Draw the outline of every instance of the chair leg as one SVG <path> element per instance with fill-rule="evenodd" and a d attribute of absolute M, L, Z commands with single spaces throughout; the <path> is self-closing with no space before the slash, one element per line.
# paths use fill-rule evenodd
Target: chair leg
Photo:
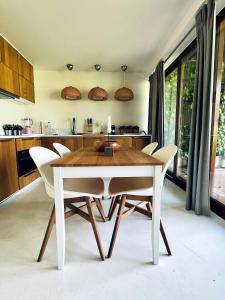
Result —
<path fill-rule="evenodd" d="M 105 214 L 104 211 L 101 200 L 97 198 L 94 198 L 97 208 L 104 222 L 106 222 Z"/>
<path fill-rule="evenodd" d="M 88 211 L 90 218 L 90 222 L 91 222 L 95 237 L 99 251 L 101 258 L 104 262 L 105 258 L 103 250 L 100 239 L 99 233 L 97 227 L 96 221 L 93 213 L 91 205 L 91 201 L 90 198 L 86 198 L 86 201 L 85 199 L 87 206 Z"/>
<path fill-rule="evenodd" d="M 119 226 L 121 221 L 124 208 L 126 200 L 126 196 L 124 195 L 123 195 L 120 203 L 117 215 L 116 221 L 115 223 L 113 232 L 112 237 L 110 244 L 109 250 L 108 252 L 108 256 L 106 257 L 110 258 L 112 256 L 112 252 L 114 247 L 115 242 L 118 231 Z"/>
<path fill-rule="evenodd" d="M 167 250 L 168 255 L 170 256 L 172 255 L 169 245 L 165 232 L 162 224 L 162 222 L 160 219 L 160 230 L 164 243 Z"/>
<path fill-rule="evenodd" d="M 38 262 L 40 262 L 41 261 L 45 251 L 49 238 L 51 234 L 52 229 L 55 222 L 55 206 L 53 206 L 53 207 L 50 218 L 48 224 L 45 234 L 42 244 L 37 261 Z"/>
<path fill-rule="evenodd" d="M 111 202 L 110 207 L 108 213 L 108 218 L 110 218 L 111 213 L 113 205 L 114 205 L 115 201 L 115 197 L 109 197 L 111 198 Z"/>
<path fill-rule="evenodd" d="M 118 199 L 119 201 L 120 196 L 115 196 L 117 197 L 113 197 L 111 210 L 109 212 L 108 217 L 111 222 L 111 220 L 113 215 L 115 211 L 116 207 L 118 203 Z"/>
<path fill-rule="evenodd" d="M 172 255 L 169 245 L 164 229 L 163 224 L 162 226 L 162 222 L 160 219 L 160 232 L 162 236 L 165 246 L 167 250 L 168 255 L 170 256 Z M 149 201 L 146 205 L 147 209 L 152 213 L 152 209 L 150 204 Z"/>

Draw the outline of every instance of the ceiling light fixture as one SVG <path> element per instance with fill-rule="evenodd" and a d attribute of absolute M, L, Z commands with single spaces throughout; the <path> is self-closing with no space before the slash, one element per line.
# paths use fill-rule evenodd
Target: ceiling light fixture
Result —
<path fill-rule="evenodd" d="M 61 98 L 65 99 L 66 100 L 78 100 L 82 98 L 81 94 L 79 90 L 79 89 L 76 88 L 72 86 L 67 86 L 69 87 L 65 87 L 61 92 Z M 74 67 L 74 65 L 72 64 L 67 64 L 66 66 L 69 71 L 72 71 Z"/>
<path fill-rule="evenodd" d="M 121 69 L 123 72 L 123 85 L 124 85 L 123 87 L 118 89 L 115 93 L 114 95 L 114 99 L 120 101 L 129 101 L 133 99 L 134 97 L 133 91 L 130 89 L 126 87 L 125 86 L 125 73 L 128 67 L 126 66 L 128 65 L 123 65 L 122 64 Z"/>
<path fill-rule="evenodd" d="M 108 93 L 105 91 L 106 90 L 98 86 L 96 87 L 95 87 L 90 90 L 88 94 L 88 98 L 91 100 L 98 101 L 103 101 L 108 99 Z M 99 64 L 95 64 L 94 66 L 96 71 L 100 71 L 101 69 L 101 65 Z"/>

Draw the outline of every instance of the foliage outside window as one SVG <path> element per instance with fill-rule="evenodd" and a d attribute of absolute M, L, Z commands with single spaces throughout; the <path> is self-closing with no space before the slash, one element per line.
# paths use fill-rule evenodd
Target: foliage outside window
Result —
<path fill-rule="evenodd" d="M 165 145 L 173 145 L 175 142 L 175 133 L 176 113 L 176 109 L 177 89 L 177 69 L 173 70 L 170 74 L 166 76 L 165 91 L 165 100 L 164 121 L 165 119 L 164 128 L 164 135 Z"/>
<path fill-rule="evenodd" d="M 189 147 L 190 135 L 191 124 L 192 108 L 194 92 L 195 79 L 196 69 L 196 51 L 194 53 L 184 59 L 183 59 L 181 67 L 182 68 L 181 79 L 181 100 L 180 123 L 179 147 L 179 153 L 178 172 L 181 177 L 186 177 L 188 158 Z"/>
<path fill-rule="evenodd" d="M 217 143 L 217 154 L 220 156 L 225 157 L 225 70 L 223 65 L 223 72 L 221 86 L 221 93 L 220 100 L 219 117 L 218 132 Z"/>

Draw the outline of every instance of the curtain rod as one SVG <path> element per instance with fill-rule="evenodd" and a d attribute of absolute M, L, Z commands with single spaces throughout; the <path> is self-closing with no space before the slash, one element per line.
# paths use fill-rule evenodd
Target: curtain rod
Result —
<path fill-rule="evenodd" d="M 173 50 L 167 57 L 164 61 L 165 64 L 175 52 L 181 45 L 191 33 L 196 27 L 196 25 L 193 25 L 192 27 L 182 39 L 178 44 Z"/>

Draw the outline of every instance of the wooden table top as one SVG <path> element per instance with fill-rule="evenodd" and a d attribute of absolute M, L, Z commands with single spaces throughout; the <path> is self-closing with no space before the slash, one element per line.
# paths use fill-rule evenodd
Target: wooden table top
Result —
<path fill-rule="evenodd" d="M 75 152 L 72 152 L 61 158 L 55 161 L 50 165 L 53 167 L 70 167 L 103 166 L 132 166 L 155 165 L 163 165 L 163 163 L 155 158 L 144 153 L 138 150 L 133 149 L 129 148 L 127 149 L 122 149 L 118 151 L 114 152 L 114 156 L 105 156 L 104 153 L 97 152 L 92 149 L 81 149 Z"/>

